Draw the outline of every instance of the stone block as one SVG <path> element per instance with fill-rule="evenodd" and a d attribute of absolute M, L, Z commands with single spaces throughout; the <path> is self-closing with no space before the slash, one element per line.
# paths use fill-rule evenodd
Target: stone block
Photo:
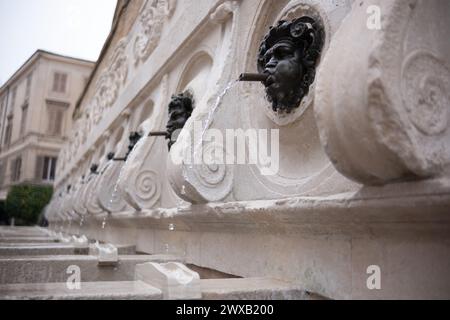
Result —
<path fill-rule="evenodd" d="M 182 264 L 175 262 L 171 262 L 162 264 L 149 262 L 151 263 L 136 265 L 135 280 L 140 280 L 159 288 L 163 293 L 164 299 L 168 300 L 187 299 L 201 299 L 200 279 L 199 275 Z"/>
<path fill-rule="evenodd" d="M 99 267 L 97 257 L 85 255 L 60 255 L 56 256 L 42 256 L 0 257 L 0 284 L 48 283 L 66 282 L 71 274 L 68 272 L 70 267 L 76 266 L 80 268 L 81 282 L 112 281 L 132 281 L 134 278 L 136 265 L 148 262 L 153 262 L 162 263 L 172 261 L 179 261 L 179 259 L 173 256 L 161 255 L 133 255 L 119 256 L 119 261 L 116 265 L 112 266 Z"/>
<path fill-rule="evenodd" d="M 65 283 L 24 284 L 16 284 L 0 285 L 0 299 L 5 300 L 157 300 L 162 298 L 162 294 L 160 290 L 140 281 L 122 281 L 112 282 L 107 281 L 103 282 L 90 282 L 82 283 L 80 290 L 70 290 Z"/>

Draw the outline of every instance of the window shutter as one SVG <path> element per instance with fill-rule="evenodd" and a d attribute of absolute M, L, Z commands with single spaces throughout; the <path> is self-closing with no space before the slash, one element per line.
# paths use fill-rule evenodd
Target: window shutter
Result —
<path fill-rule="evenodd" d="M 16 161 L 12 159 L 10 167 L 10 171 L 11 181 L 14 182 L 15 180 L 16 165 Z"/>
<path fill-rule="evenodd" d="M 52 157 L 54 158 L 51 158 L 51 163 L 50 176 L 50 180 L 53 181 L 55 180 L 55 175 L 57 162 L 57 158 L 56 157 Z"/>
<path fill-rule="evenodd" d="M 37 156 L 36 159 L 35 177 L 36 180 L 41 181 L 43 176 L 43 157 L 41 156 Z"/>
<path fill-rule="evenodd" d="M 62 133 L 63 115 L 63 110 L 55 110 L 55 122 L 54 126 L 55 130 L 54 134 L 61 135 Z M 59 107 L 58 109 L 60 109 Z"/>
<path fill-rule="evenodd" d="M 0 185 L 3 185 L 4 184 L 5 172 L 5 165 L 1 164 L 0 165 Z"/>
<path fill-rule="evenodd" d="M 65 92 L 66 92 L 67 76 L 67 74 L 61 74 L 60 77 L 60 92 L 64 93 Z"/>
<path fill-rule="evenodd" d="M 17 160 L 18 164 L 17 162 L 17 181 L 20 180 L 21 176 L 22 166 L 22 160 L 23 159 L 19 158 Z"/>
<path fill-rule="evenodd" d="M 50 158 L 48 157 L 44 157 L 43 171 L 42 180 L 47 181 L 49 176 L 49 166 Z"/>
<path fill-rule="evenodd" d="M 25 133 L 26 125 L 28 110 L 28 105 L 25 105 L 22 109 L 22 115 L 20 129 L 20 134 L 23 135 Z"/>
<path fill-rule="evenodd" d="M 53 86 L 53 90 L 54 92 L 58 92 L 59 81 L 60 77 L 59 73 L 54 73 Z"/>
<path fill-rule="evenodd" d="M 12 179 L 10 179 L 14 182 L 20 180 L 21 173 L 22 159 L 20 158 L 16 158 L 16 159 L 12 161 L 11 175 Z"/>
<path fill-rule="evenodd" d="M 55 130 L 54 131 L 56 117 L 55 116 L 55 112 L 54 108 L 50 107 L 47 109 L 48 113 L 48 133 L 52 135 L 53 135 Z"/>
<path fill-rule="evenodd" d="M 31 90 L 32 76 L 34 75 L 31 73 L 27 76 L 26 85 L 26 92 L 25 94 L 26 98 L 29 98 Z"/>

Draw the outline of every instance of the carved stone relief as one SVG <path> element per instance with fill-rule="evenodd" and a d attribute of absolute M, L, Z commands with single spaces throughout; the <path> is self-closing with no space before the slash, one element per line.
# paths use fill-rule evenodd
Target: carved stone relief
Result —
<path fill-rule="evenodd" d="M 395 181 L 422 178 L 440 175 L 450 162 L 449 96 L 450 88 L 450 47 L 444 30 L 450 29 L 450 4 L 444 1 L 411 1 L 369 1 L 360 7 L 355 5 L 351 14 L 337 34 L 318 78 L 318 91 L 316 95 L 316 115 L 323 143 L 336 168 L 345 175 L 363 184 L 385 184 Z M 381 7 L 383 25 L 381 30 L 369 30 L 366 26 L 367 17 L 366 10 L 368 5 L 377 5 Z M 433 21 L 422 18 L 433 15 Z M 350 53 L 354 58 L 348 59 Z M 361 39 L 356 43 L 355 38 Z"/>
<path fill-rule="evenodd" d="M 111 213 L 119 212 L 126 209 L 127 205 L 120 193 L 118 192 L 117 181 L 119 177 L 123 162 L 117 162 L 104 157 L 102 163 L 99 177 L 96 179 L 98 180 L 96 190 L 94 197 L 97 197 L 99 206 L 105 211 Z M 127 152 L 127 148 L 129 143 L 128 136 L 126 133 L 130 131 L 130 120 L 128 115 L 122 117 L 122 125 L 117 130 L 120 135 L 121 132 L 120 138 L 116 137 L 118 141 L 117 145 L 114 146 L 119 153 L 123 153 Z M 111 150 L 107 150 L 107 153 Z"/>
<path fill-rule="evenodd" d="M 234 1 L 226 1 L 213 10 L 209 20 L 213 23 L 208 36 L 201 40 L 197 39 L 196 44 L 197 48 L 205 47 L 215 51 L 214 59 L 202 59 L 203 71 L 199 67 L 189 81 L 182 81 L 186 83 L 185 87 L 179 87 L 180 91 L 189 90 L 193 95 L 195 102 L 195 108 L 183 131 L 179 134 L 177 142 L 172 146 L 171 156 L 182 158 L 191 158 L 200 142 L 191 140 L 199 133 L 195 133 L 195 123 L 204 123 L 208 119 L 212 109 L 220 107 L 217 104 L 222 92 L 229 84 L 232 79 L 231 67 L 235 56 L 238 22 L 238 3 Z M 224 200 L 231 192 L 234 177 L 233 168 L 225 165 L 205 165 L 193 164 L 189 160 L 176 163 L 170 157 L 167 164 L 170 184 L 177 195 L 184 200 L 194 203 Z M 203 154 L 210 152 L 212 148 L 224 148 L 215 144 L 205 144 L 202 150 Z M 189 71 L 189 65 L 184 68 Z M 213 62 L 209 68 L 209 61 Z M 196 63 L 194 59 L 190 63 Z"/>
<path fill-rule="evenodd" d="M 72 137 L 67 148 L 62 151 L 63 156 L 59 165 L 62 168 L 66 168 L 66 164 L 72 161 L 79 152 L 80 147 L 86 143 L 88 137 L 92 131 L 101 121 L 107 109 L 112 107 L 125 86 L 133 65 L 136 69 L 141 63 L 146 61 L 154 50 L 158 45 L 165 25 L 172 15 L 176 7 L 176 0 L 146 0 L 141 10 L 140 15 L 135 24 L 134 29 L 137 31 L 121 39 L 115 47 L 106 67 L 99 76 L 95 84 L 93 96 L 85 105 L 80 118 L 76 121 L 70 137 Z M 130 60 L 135 60 L 133 64 Z"/>
<path fill-rule="evenodd" d="M 243 106 L 237 111 L 240 116 L 237 123 L 245 130 L 250 129 L 265 129 L 269 135 L 271 130 L 277 130 L 279 134 L 279 169 L 275 174 L 269 175 L 262 174 L 264 167 L 260 165 L 249 165 L 245 167 L 238 167 L 233 194 L 237 200 L 286 197 L 291 196 L 324 194 L 336 192 L 347 192 L 355 188 L 355 184 L 342 177 L 333 167 L 323 149 L 315 120 L 313 107 L 315 88 L 315 81 L 309 85 L 309 92 L 302 98 L 299 106 L 291 109 L 290 113 L 273 110 L 273 105 L 265 99 L 264 86 L 259 83 L 243 83 L 238 86 L 238 97 L 228 103 Z M 277 24 L 279 20 L 294 21 L 302 17 L 311 17 L 312 21 L 320 21 L 320 28 L 324 29 L 322 51 L 320 60 L 326 55 L 330 42 L 343 20 L 350 11 L 350 1 L 335 2 L 331 1 L 296 1 L 274 2 L 268 1 L 262 3 L 258 10 L 257 15 L 259 23 L 255 24 L 250 32 L 251 36 L 245 50 L 249 52 L 247 60 L 238 68 L 246 72 L 251 72 L 257 68 L 257 60 L 261 41 L 269 31 L 269 27 Z M 242 187 L 249 183 L 253 187 Z"/>
<path fill-rule="evenodd" d="M 165 155 L 167 147 L 162 149 L 163 154 L 161 154 L 161 144 L 165 145 L 165 140 L 153 137 L 148 137 L 149 132 L 153 130 L 158 131 L 164 126 L 168 112 L 163 108 L 158 108 L 158 112 L 153 111 L 144 122 L 140 124 L 138 131 L 142 136 L 141 141 L 135 146 L 134 150 L 129 156 L 122 169 L 121 175 L 127 178 L 119 178 L 118 185 L 119 191 L 130 206 L 139 211 L 143 209 L 151 208 L 157 205 L 161 204 L 161 196 L 163 187 L 162 183 L 164 172 L 160 166 Z M 168 94 L 168 75 L 163 77 L 161 85 L 157 91 L 157 106 L 166 104 Z M 158 153 L 152 152 L 157 144 L 158 146 Z"/>
<path fill-rule="evenodd" d="M 141 11 L 140 16 L 138 20 L 140 28 L 139 34 L 135 37 L 133 47 L 134 59 L 134 63 L 136 66 L 148 59 L 148 58 L 157 46 L 161 37 L 164 25 L 167 19 L 171 17 L 175 9 L 177 0 L 159 0 L 155 2 L 154 1 L 146 0 Z"/>

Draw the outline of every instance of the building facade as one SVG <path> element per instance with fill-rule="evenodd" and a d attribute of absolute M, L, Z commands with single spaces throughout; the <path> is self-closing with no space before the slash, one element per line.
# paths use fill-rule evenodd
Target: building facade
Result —
<path fill-rule="evenodd" d="M 72 128 L 72 116 L 75 105 L 92 71 L 94 63 L 39 50 L 0 88 L 0 199 L 6 199 L 9 188 L 13 185 L 27 183 L 34 184 L 53 185 L 54 181 L 59 152 Z"/>
<path fill-rule="evenodd" d="M 310 292 L 335 299 L 450 298 L 450 109 L 450 49 L 447 32 L 450 28 L 450 2 L 443 0 L 151 0 L 119 1 L 111 33 L 75 112 L 76 120 L 58 159 L 56 191 L 45 213 L 53 230 L 113 243 L 132 243 L 138 251 L 151 254 L 170 253 L 181 257 L 186 263 L 241 277 L 271 277 L 295 283 Z M 213 157 L 236 152 L 222 138 L 245 131 L 243 164 L 225 161 L 192 162 L 197 154 Z M 273 151 L 270 157 L 261 162 L 248 160 L 256 145 L 248 141 L 261 133 L 267 135 L 257 143 Z M 169 146 L 166 139 L 179 126 L 185 127 Z M 257 81 L 236 82 L 245 71 L 244 79 Z"/>

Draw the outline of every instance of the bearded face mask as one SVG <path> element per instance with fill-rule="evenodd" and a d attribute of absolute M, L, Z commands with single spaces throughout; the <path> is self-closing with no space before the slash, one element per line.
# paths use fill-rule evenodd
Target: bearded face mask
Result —
<path fill-rule="evenodd" d="M 290 21 L 280 21 L 277 26 L 271 28 L 261 44 L 258 59 L 258 71 L 268 75 L 267 79 L 264 83 L 268 100 L 272 103 L 272 109 L 276 112 L 284 112 L 289 113 L 299 106 L 304 96 L 308 94 L 310 85 L 314 82 L 315 74 L 315 69 L 319 59 L 323 44 L 323 30 L 316 21 L 312 18 L 306 16 Z"/>

